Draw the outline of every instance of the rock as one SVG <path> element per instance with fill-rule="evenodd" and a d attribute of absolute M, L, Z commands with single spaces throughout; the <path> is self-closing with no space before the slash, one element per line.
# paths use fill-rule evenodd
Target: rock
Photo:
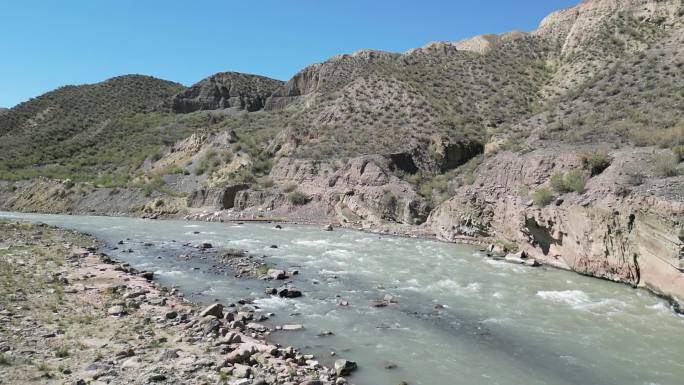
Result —
<path fill-rule="evenodd" d="M 179 357 L 178 353 L 179 349 L 166 349 L 158 356 L 158 361 L 162 362 L 166 362 L 174 359 L 179 358 Z"/>
<path fill-rule="evenodd" d="M 200 243 L 197 245 L 196 246 L 197 249 L 204 250 L 213 248 L 213 246 L 212 244 L 207 242 L 202 242 L 204 243 Z"/>
<path fill-rule="evenodd" d="M 126 314 L 125 309 L 123 306 L 119 305 L 114 305 L 116 306 L 112 306 L 107 310 L 108 315 L 115 316 L 122 316 Z"/>
<path fill-rule="evenodd" d="M 143 271 L 145 272 L 140 272 L 139 275 L 149 281 L 153 280 L 154 276 L 154 274 L 153 272 Z"/>
<path fill-rule="evenodd" d="M 122 368 L 137 368 L 141 366 L 142 364 L 141 359 L 138 357 L 133 357 L 124 361 L 121 365 Z"/>
<path fill-rule="evenodd" d="M 287 324 L 282 326 L 282 330 L 285 331 L 294 331 L 303 330 L 304 328 L 304 326 L 300 324 Z"/>
<path fill-rule="evenodd" d="M 224 341 L 229 344 L 239 343 L 241 342 L 241 338 L 239 334 L 232 332 L 227 333 L 222 339 L 222 341 Z"/>
<path fill-rule="evenodd" d="M 527 254 L 523 251 L 516 253 L 509 253 L 504 257 L 504 261 L 511 263 L 522 264 L 533 267 L 541 265 L 536 260 L 532 258 L 528 258 Z"/>
<path fill-rule="evenodd" d="M 505 247 L 499 244 L 490 244 L 486 250 L 492 253 L 499 254 L 507 253 L 505 252 L 507 251 Z"/>
<path fill-rule="evenodd" d="M 306 380 L 302 382 L 298 385 L 324 385 L 324 383 L 322 381 L 318 380 Z"/>
<path fill-rule="evenodd" d="M 282 226 L 278 224 L 278 225 L 275 226 L 275 229 L 282 229 Z"/>
<path fill-rule="evenodd" d="M 256 323 L 252 322 L 254 323 L 248 323 L 246 326 L 248 329 L 253 330 L 260 332 L 264 332 L 268 330 L 268 329 L 269 328 L 262 324 Z"/>
<path fill-rule="evenodd" d="M 200 317 L 213 316 L 217 318 L 222 318 L 223 306 L 224 305 L 217 303 L 213 303 L 215 304 L 210 305 L 203 310 L 199 315 Z"/>
<path fill-rule="evenodd" d="M 173 319 L 177 318 L 178 314 L 176 311 L 173 310 L 165 313 L 165 318 L 168 319 Z"/>
<path fill-rule="evenodd" d="M 283 270 L 277 269 L 268 269 L 267 274 L 268 279 L 279 280 L 287 279 L 288 277 L 287 273 Z"/>
<path fill-rule="evenodd" d="M 149 293 L 149 290 L 141 289 L 143 290 L 138 290 L 131 292 L 128 293 L 123 296 L 123 298 L 127 299 L 131 299 L 146 295 L 147 294 Z"/>
<path fill-rule="evenodd" d="M 165 375 L 161 374 L 153 374 L 148 377 L 148 382 L 160 382 L 166 380 L 167 378 Z"/>
<path fill-rule="evenodd" d="M 353 371 L 357 369 L 357 364 L 353 361 L 342 359 L 337 359 L 334 364 L 334 368 L 337 376 L 347 376 Z"/>
<path fill-rule="evenodd" d="M 117 356 L 115 357 L 119 357 L 123 358 L 126 357 L 131 357 L 135 355 L 135 353 L 133 349 L 129 348 L 130 349 L 125 349 L 120 351 L 115 354 Z"/>
<path fill-rule="evenodd" d="M 369 302 L 372 307 L 386 307 L 388 304 L 389 303 L 383 300 L 371 300 Z"/>
<path fill-rule="evenodd" d="M 242 363 L 248 363 L 251 356 L 258 352 L 256 344 L 250 343 L 241 343 L 240 346 L 231 352 L 226 356 L 226 362 L 231 364 Z"/>
<path fill-rule="evenodd" d="M 322 230 L 327 231 L 333 231 L 333 225 L 331 224 L 329 224 L 325 226 L 322 229 Z"/>
<path fill-rule="evenodd" d="M 526 266 L 535 267 L 541 266 L 541 265 L 536 259 L 532 258 L 527 258 L 524 263 Z"/>
<path fill-rule="evenodd" d="M 264 290 L 265 294 L 272 295 L 276 295 L 277 293 L 277 289 L 273 288 L 267 288 Z"/>
<path fill-rule="evenodd" d="M 165 108 L 176 113 L 189 113 L 202 110 L 211 110 L 229 109 L 253 112 L 263 109 L 271 94 L 281 87 L 284 83 L 282 81 L 255 75 L 244 74 L 235 72 L 222 72 L 210 76 L 185 89 L 164 104 Z"/>
<path fill-rule="evenodd" d="M 301 297 L 302 295 L 301 291 L 298 290 L 293 288 L 282 287 L 277 290 L 277 295 L 281 297 L 288 298 L 294 298 Z"/>
<path fill-rule="evenodd" d="M 235 377 L 240 378 L 244 378 L 248 377 L 251 373 L 251 367 L 246 365 L 240 364 L 236 364 L 233 366 L 233 370 L 232 375 Z"/>

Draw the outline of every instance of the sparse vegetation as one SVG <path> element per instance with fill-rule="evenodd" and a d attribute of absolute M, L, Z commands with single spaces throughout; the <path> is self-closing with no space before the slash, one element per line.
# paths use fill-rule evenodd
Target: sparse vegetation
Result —
<path fill-rule="evenodd" d="M 584 166 L 590 173 L 591 176 L 595 176 L 601 174 L 605 169 L 609 167 L 611 163 L 611 159 L 609 155 L 601 150 L 597 152 L 589 155 L 586 155 L 582 158 Z"/>
<path fill-rule="evenodd" d="M 297 190 L 293 191 L 288 194 L 288 201 L 292 204 L 296 206 L 299 206 L 304 205 L 309 202 L 309 197 L 305 194 Z"/>
<path fill-rule="evenodd" d="M 664 177 L 670 177 L 678 175 L 678 167 L 679 161 L 676 155 L 672 153 L 663 153 L 657 155 L 654 160 L 654 164 L 657 175 Z"/>
<path fill-rule="evenodd" d="M 545 206 L 552 202 L 554 198 L 554 196 L 552 192 L 549 188 L 545 187 L 541 187 L 532 193 L 532 198 L 534 203 L 539 206 Z"/>
<path fill-rule="evenodd" d="M 582 194 L 585 189 L 587 178 L 581 170 L 572 170 L 564 174 L 562 173 L 556 173 L 551 176 L 550 180 L 550 184 L 553 190 L 559 193 L 564 193 L 572 191 Z"/>

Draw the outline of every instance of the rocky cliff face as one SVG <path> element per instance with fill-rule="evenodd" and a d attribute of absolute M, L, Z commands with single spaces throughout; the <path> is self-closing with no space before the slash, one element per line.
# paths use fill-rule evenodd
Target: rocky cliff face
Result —
<path fill-rule="evenodd" d="M 284 187 L 261 191 L 243 191 L 237 194 L 235 205 L 236 209 L 251 212 L 269 212 L 271 215 L 322 221 L 333 221 L 347 226 L 368 227 L 385 223 L 418 224 L 424 222 L 428 212 L 426 201 L 416 193 L 411 185 L 388 172 L 388 159 L 379 156 L 354 158 L 347 161 L 327 162 L 281 158 L 272 170 L 270 175 L 276 185 Z M 309 199 L 306 204 L 292 202 L 288 199 L 293 190 L 303 194 Z"/>
<path fill-rule="evenodd" d="M 256 111 L 264 107 L 269 96 L 284 83 L 281 81 L 260 76 L 231 72 L 225 72 L 216 74 L 204 79 L 173 97 L 167 104 L 175 113 L 187 113 L 202 110 L 211 110 L 232 108 L 237 110 Z"/>
<path fill-rule="evenodd" d="M 586 191 L 582 193 L 559 193 L 548 205 L 535 204 L 530 196 L 534 190 L 546 186 L 554 173 L 582 169 L 582 159 L 576 149 L 539 150 L 528 154 L 499 153 L 483 164 L 473 185 L 458 189 L 456 196 L 445 202 L 431 213 L 428 224 L 441 239 L 455 240 L 460 237 L 483 236 L 507 241 L 548 264 L 582 273 L 636 286 L 644 286 L 672 297 L 684 299 L 684 244 L 681 231 L 684 225 L 684 177 L 656 178 L 642 185 L 635 185 L 630 176 L 633 170 L 641 170 L 652 177 L 656 172 L 651 165 L 659 150 L 620 150 L 611 153 L 612 161 L 608 169 L 588 180 Z"/>

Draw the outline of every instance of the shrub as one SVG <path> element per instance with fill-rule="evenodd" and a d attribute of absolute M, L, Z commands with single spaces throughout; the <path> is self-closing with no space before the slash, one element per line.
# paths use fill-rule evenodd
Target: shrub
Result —
<path fill-rule="evenodd" d="M 568 192 L 568 190 L 564 182 L 564 177 L 563 173 L 557 172 L 552 175 L 550 179 L 550 184 L 553 190 L 559 193 L 563 193 Z"/>
<path fill-rule="evenodd" d="M 67 348 L 63 346 L 61 346 L 55 350 L 55 357 L 62 358 L 67 357 L 69 356 L 69 352 Z"/>
<path fill-rule="evenodd" d="M 553 174 L 550 179 L 550 184 L 553 190 L 559 193 L 564 193 L 572 191 L 579 193 L 583 193 L 585 189 L 587 178 L 581 170 L 572 170 L 565 174 L 559 173 Z"/>
<path fill-rule="evenodd" d="M 684 145 L 677 145 L 672 148 L 673 153 L 674 153 L 678 160 L 680 162 L 684 161 Z"/>
<path fill-rule="evenodd" d="M 655 169 L 657 174 L 664 177 L 669 177 L 677 175 L 677 169 L 679 161 L 676 155 L 672 154 L 663 153 L 656 156 L 655 161 Z"/>
<path fill-rule="evenodd" d="M 288 199 L 291 204 L 299 206 L 308 203 L 309 199 L 309 197 L 305 194 L 299 191 L 292 191 L 292 192 L 288 194 Z"/>
<path fill-rule="evenodd" d="M 289 184 L 288 184 L 283 187 L 283 191 L 287 193 L 289 193 L 294 192 L 298 185 L 291 183 Z"/>
<path fill-rule="evenodd" d="M 274 186 L 274 181 L 269 176 L 265 176 L 261 178 L 258 181 L 261 186 L 265 188 L 269 188 Z"/>
<path fill-rule="evenodd" d="M 545 187 L 541 187 L 532 193 L 532 198 L 535 204 L 539 206 L 544 206 L 549 204 L 553 200 L 554 196 L 552 192 L 549 188 Z"/>
<path fill-rule="evenodd" d="M 572 170 L 565 175 L 563 179 L 564 184 L 567 189 L 571 191 L 574 191 L 580 194 L 584 192 L 586 185 L 587 179 L 583 172 L 579 170 Z"/>
<path fill-rule="evenodd" d="M 637 171 L 627 172 L 627 183 L 633 186 L 638 186 L 642 184 L 645 178 L 645 177 L 641 172 Z"/>
<path fill-rule="evenodd" d="M 594 154 L 583 156 L 583 163 L 585 168 L 590 171 L 591 176 L 595 176 L 601 174 L 604 170 L 610 166 L 612 160 L 608 154 L 604 152 L 598 152 Z"/>

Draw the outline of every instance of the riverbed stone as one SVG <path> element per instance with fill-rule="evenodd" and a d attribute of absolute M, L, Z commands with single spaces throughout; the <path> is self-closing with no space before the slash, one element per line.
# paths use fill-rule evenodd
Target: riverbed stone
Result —
<path fill-rule="evenodd" d="M 280 280 L 287 279 L 288 275 L 286 271 L 279 269 L 268 269 L 267 273 L 267 277 L 270 279 L 275 280 Z"/>
<path fill-rule="evenodd" d="M 277 291 L 278 296 L 286 298 L 294 298 L 301 297 L 302 295 L 301 291 L 297 289 L 285 287 L 280 287 Z"/>
<path fill-rule="evenodd" d="M 235 364 L 233 367 L 232 375 L 235 377 L 240 378 L 244 378 L 248 377 L 251 373 L 251 367 L 247 365 L 241 364 Z"/>
<path fill-rule="evenodd" d="M 214 303 L 214 304 L 207 306 L 199 315 L 200 317 L 204 317 L 210 315 L 215 317 L 220 318 L 222 317 L 223 307 L 223 305 L 219 303 Z"/>
<path fill-rule="evenodd" d="M 334 364 L 334 368 L 337 376 L 344 376 L 349 375 L 353 371 L 357 369 L 357 365 L 356 362 L 344 359 L 337 359 Z"/>

